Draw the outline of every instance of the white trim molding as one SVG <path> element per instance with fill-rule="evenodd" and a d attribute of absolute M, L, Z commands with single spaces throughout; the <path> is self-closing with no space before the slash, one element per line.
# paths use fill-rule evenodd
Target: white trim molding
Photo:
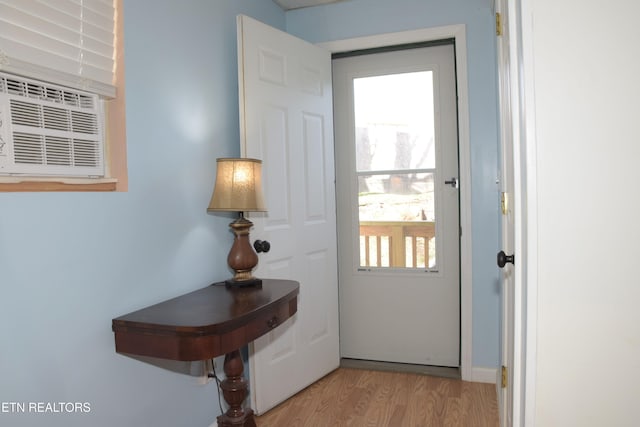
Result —
<path fill-rule="evenodd" d="M 520 7 L 513 8 L 516 15 L 512 20 L 515 27 L 511 31 L 518 36 L 517 54 L 516 59 L 518 68 L 521 72 L 518 83 L 521 94 L 521 110 L 519 115 L 521 138 L 521 156 L 523 165 L 521 190 L 522 192 L 521 211 L 526 216 L 523 220 L 523 237 L 521 247 L 516 249 L 524 252 L 521 261 L 526 266 L 526 270 L 520 279 L 523 293 L 520 310 L 520 341 L 522 349 L 514 375 L 520 375 L 519 394 L 513 397 L 520 404 L 518 426 L 529 427 L 535 426 L 537 351 L 538 294 L 538 227 L 537 156 L 534 73 L 533 20 L 533 0 L 523 0 L 515 3 Z"/>
<path fill-rule="evenodd" d="M 461 24 L 415 30 L 383 34 L 319 43 L 318 45 L 333 53 L 345 52 L 373 48 L 453 38 L 456 45 L 457 84 L 458 94 L 459 146 L 459 154 L 460 182 L 464 184 L 460 186 L 460 222 L 462 233 L 460 241 L 461 289 L 460 301 L 461 319 L 461 354 L 460 367 L 462 380 L 473 381 L 472 354 L 472 281 L 471 192 L 470 186 L 471 178 L 470 155 L 470 136 L 468 96 L 468 77 L 466 31 L 465 25 Z"/>
<path fill-rule="evenodd" d="M 474 366 L 471 370 L 471 377 L 470 381 L 473 382 L 495 384 L 499 383 L 498 382 L 499 369 L 495 368 L 479 367 Z"/>

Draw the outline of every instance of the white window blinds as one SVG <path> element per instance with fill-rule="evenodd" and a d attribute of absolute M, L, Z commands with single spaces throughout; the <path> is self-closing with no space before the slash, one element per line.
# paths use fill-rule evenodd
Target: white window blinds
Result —
<path fill-rule="evenodd" d="M 113 0 L 0 0 L 0 70 L 92 92 L 107 97 L 115 97 L 114 77 L 114 17 L 115 9 Z"/>

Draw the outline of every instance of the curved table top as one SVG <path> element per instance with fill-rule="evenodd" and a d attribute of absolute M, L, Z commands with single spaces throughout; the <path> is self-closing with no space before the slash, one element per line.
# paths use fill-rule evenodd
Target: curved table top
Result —
<path fill-rule="evenodd" d="M 299 292 L 299 282 L 288 280 L 263 279 L 262 287 L 229 288 L 223 283 L 218 283 L 113 319 L 112 328 L 115 334 L 116 352 L 178 360 L 203 360 L 220 355 L 239 348 L 277 326 L 297 312 L 297 296 Z"/>

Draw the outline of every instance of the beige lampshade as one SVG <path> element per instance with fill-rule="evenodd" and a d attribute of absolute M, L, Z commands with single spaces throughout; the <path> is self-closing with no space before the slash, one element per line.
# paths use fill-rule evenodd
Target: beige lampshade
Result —
<path fill-rule="evenodd" d="M 217 172 L 215 185 L 212 197 L 208 207 L 207 211 L 222 211 L 247 212 L 266 211 L 262 188 L 261 174 L 262 160 L 246 158 L 219 158 L 217 161 Z"/>

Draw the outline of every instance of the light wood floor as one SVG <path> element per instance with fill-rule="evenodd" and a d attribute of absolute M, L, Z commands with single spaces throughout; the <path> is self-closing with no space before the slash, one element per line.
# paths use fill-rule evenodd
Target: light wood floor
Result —
<path fill-rule="evenodd" d="M 445 426 L 476 427 L 495 427 L 499 425 L 495 385 L 465 382 L 459 380 L 407 373 L 386 372 L 357 369 L 340 368 L 265 414 L 256 418 L 258 427 L 335 427 L 339 426 L 394 427 L 441 427 Z"/>

